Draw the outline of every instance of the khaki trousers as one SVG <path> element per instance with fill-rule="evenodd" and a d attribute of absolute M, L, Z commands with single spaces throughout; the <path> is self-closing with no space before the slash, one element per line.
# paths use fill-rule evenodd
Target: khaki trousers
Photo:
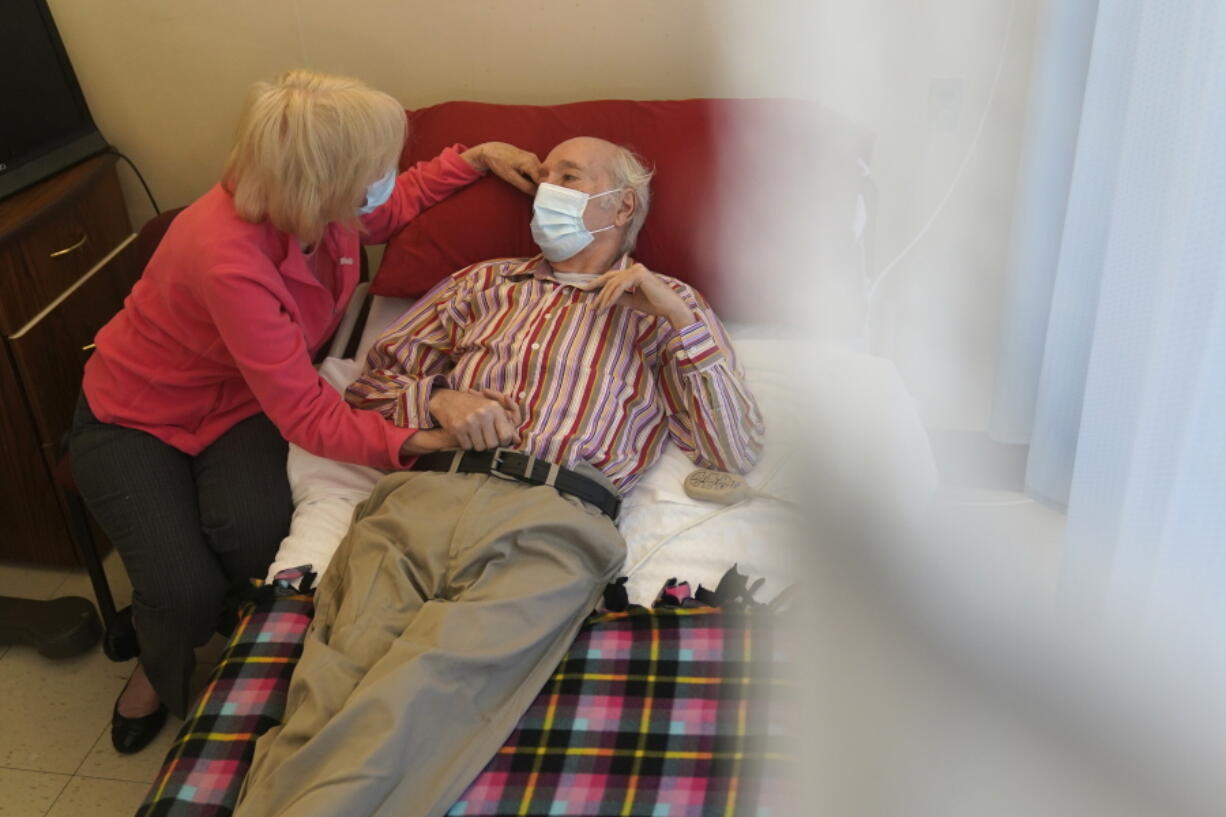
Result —
<path fill-rule="evenodd" d="M 431 817 L 444 814 L 502 745 L 560 661 L 580 627 L 625 558 L 625 544 L 612 522 L 593 508 L 544 486 L 529 486 L 486 475 L 403 471 L 384 478 L 355 512 L 353 524 L 316 593 L 316 613 L 291 682 L 284 722 L 259 739 L 235 816 L 358 817 L 366 816 Z"/>

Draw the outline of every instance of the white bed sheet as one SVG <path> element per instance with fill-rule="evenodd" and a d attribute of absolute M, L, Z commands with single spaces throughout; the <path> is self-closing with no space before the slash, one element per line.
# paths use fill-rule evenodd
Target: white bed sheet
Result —
<path fill-rule="evenodd" d="M 764 415 L 768 431 L 763 457 L 748 478 L 752 486 L 785 500 L 804 501 L 805 493 L 790 477 L 797 457 L 819 461 L 822 477 L 870 500 L 875 509 L 892 513 L 907 512 L 927 503 L 938 479 L 928 440 L 910 397 L 892 364 L 884 359 L 774 336 L 760 327 L 729 326 L 737 354 Z M 628 595 L 632 603 L 649 605 L 666 580 L 674 577 L 712 588 L 734 562 L 748 577 L 765 579 L 757 599 L 768 602 L 793 580 L 796 548 L 803 545 L 792 504 L 773 498 L 756 498 L 729 509 L 688 498 L 681 484 L 694 465 L 672 445 L 625 499 L 619 527 L 627 542 Z M 291 527 L 268 574 L 309 563 L 321 576 L 349 525 L 354 506 L 366 497 L 383 473 L 377 469 L 325 460 L 291 444 L 287 467 L 296 505 Z M 366 350 L 377 334 L 407 307 L 408 301 L 375 296 L 356 360 L 328 357 L 319 370 L 340 391 L 358 375 Z M 803 360 L 807 383 L 798 385 L 798 360 Z"/>

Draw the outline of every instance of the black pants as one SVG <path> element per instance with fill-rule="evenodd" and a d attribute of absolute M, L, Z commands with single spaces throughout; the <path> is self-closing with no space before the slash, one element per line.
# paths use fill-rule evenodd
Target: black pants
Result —
<path fill-rule="evenodd" d="M 206 643 L 218 625 L 228 591 L 254 577 L 263 577 L 289 527 L 293 503 L 286 473 L 287 443 L 263 413 L 240 422 L 198 455 L 187 455 L 150 434 L 97 420 L 82 397 L 75 412 L 70 448 L 74 479 L 90 511 L 119 552 L 132 583 L 134 617 L 144 668 L 160 698 L 174 714 L 183 717 L 190 702 L 188 687 L 194 666 L 194 648 Z"/>

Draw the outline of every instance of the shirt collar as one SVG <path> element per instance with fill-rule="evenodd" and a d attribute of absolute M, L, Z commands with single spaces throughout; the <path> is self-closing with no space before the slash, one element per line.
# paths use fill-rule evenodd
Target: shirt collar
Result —
<path fill-rule="evenodd" d="M 525 278 L 530 276 L 540 280 L 548 280 L 560 283 L 554 276 L 554 271 L 551 265 L 540 253 L 517 264 L 509 266 L 503 274 L 509 278 Z M 635 262 L 629 253 L 624 253 L 609 269 L 618 270 L 627 268 Z"/>

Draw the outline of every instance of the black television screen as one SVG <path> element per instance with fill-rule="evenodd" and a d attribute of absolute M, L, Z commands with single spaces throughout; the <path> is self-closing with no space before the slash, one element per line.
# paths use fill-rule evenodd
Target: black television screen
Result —
<path fill-rule="evenodd" d="M 4 8 L 0 25 L 0 199 L 106 148 L 107 144 L 95 126 L 49 11 L 44 0 L 3 0 Z"/>

